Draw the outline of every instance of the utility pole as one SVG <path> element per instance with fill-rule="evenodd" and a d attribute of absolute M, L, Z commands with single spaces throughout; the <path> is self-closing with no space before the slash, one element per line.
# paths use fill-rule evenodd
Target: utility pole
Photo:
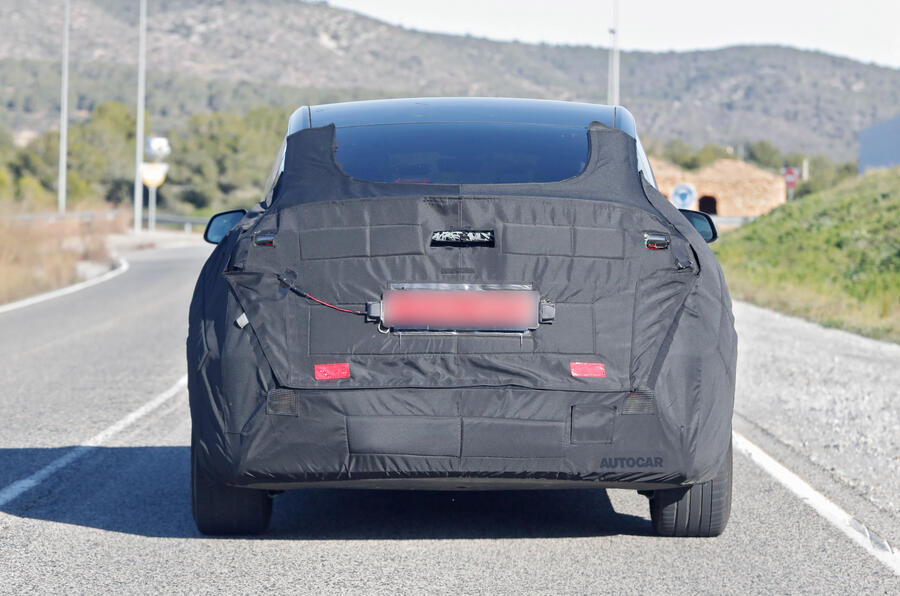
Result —
<path fill-rule="evenodd" d="M 58 171 L 58 213 L 65 213 L 66 209 L 67 187 L 67 138 L 68 116 L 68 64 L 70 17 L 70 0 L 64 0 L 64 26 L 63 37 L 60 112 L 59 150 Z"/>
<path fill-rule="evenodd" d="M 136 136 L 134 188 L 134 216 L 133 228 L 135 232 L 140 232 L 142 226 L 143 184 L 141 170 L 143 161 L 144 139 L 145 89 L 146 45 L 146 24 L 147 0 L 140 0 L 139 37 L 138 80 L 136 124 Z"/>
<path fill-rule="evenodd" d="M 613 22 L 612 26 L 609 30 L 610 36 L 610 44 L 608 66 L 608 79 L 607 104 L 612 105 L 619 105 L 619 60 L 618 37 L 618 0 L 613 0 Z"/>

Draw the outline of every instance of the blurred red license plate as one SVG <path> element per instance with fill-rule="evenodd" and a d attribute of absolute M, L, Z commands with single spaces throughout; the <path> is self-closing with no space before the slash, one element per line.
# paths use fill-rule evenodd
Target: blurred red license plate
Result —
<path fill-rule="evenodd" d="M 404 330 L 459 331 L 524 331 L 538 328 L 540 303 L 539 292 L 531 290 L 389 290 L 384 293 L 382 305 L 382 322 L 385 327 Z"/>

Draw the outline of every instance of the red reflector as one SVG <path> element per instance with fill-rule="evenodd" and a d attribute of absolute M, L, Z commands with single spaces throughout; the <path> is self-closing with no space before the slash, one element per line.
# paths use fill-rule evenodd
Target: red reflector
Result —
<path fill-rule="evenodd" d="M 384 326 L 391 328 L 433 330 L 491 330 L 522 331 L 538 328 L 540 293 L 529 290 L 391 290 L 384 293 L 382 318 Z"/>
<path fill-rule="evenodd" d="M 316 380 L 338 379 L 345 378 L 349 378 L 350 374 L 350 367 L 349 363 L 333 363 L 331 364 L 320 364 L 314 365 L 314 376 Z"/>
<path fill-rule="evenodd" d="M 606 377 L 605 365 L 603 363 L 595 362 L 570 362 L 570 372 L 573 377 Z"/>

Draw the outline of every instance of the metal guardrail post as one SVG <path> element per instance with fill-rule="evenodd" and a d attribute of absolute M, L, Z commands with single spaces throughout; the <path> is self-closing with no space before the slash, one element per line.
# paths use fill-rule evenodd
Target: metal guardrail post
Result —
<path fill-rule="evenodd" d="M 740 226 L 756 219 L 756 216 L 732 216 L 710 215 L 714 223 L 717 227 L 724 226 Z"/>

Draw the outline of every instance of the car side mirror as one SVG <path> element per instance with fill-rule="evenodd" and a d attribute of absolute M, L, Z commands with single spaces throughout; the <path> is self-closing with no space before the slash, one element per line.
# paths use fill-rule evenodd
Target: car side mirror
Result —
<path fill-rule="evenodd" d="M 214 215 L 208 222 L 204 234 L 204 240 L 213 244 L 218 244 L 227 234 L 244 216 L 248 212 L 244 209 L 238 209 L 222 212 Z"/>
<path fill-rule="evenodd" d="M 713 243 L 718 237 L 718 233 L 715 225 L 711 217 L 705 213 L 697 211 L 682 209 L 678 209 L 681 213 L 697 231 L 707 243 Z"/>

